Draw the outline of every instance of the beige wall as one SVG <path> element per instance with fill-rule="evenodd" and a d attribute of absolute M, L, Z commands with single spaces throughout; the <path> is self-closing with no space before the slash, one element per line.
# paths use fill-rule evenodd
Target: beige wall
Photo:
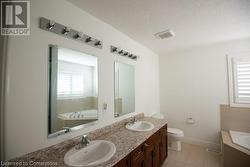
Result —
<path fill-rule="evenodd" d="M 5 138 L 6 142 L 6 157 L 8 159 L 52 145 L 109 124 L 135 114 L 134 113 L 118 118 L 114 118 L 114 87 L 113 72 L 114 60 L 135 65 L 135 81 L 136 113 L 143 112 L 147 115 L 151 115 L 159 111 L 158 60 L 158 56 L 154 53 L 107 24 L 93 17 L 67 1 L 63 0 L 30 0 L 31 10 L 30 14 L 31 32 L 30 36 L 11 36 L 9 41 L 7 69 L 7 86 L 5 128 L 6 132 Z M 48 44 L 56 44 L 62 47 L 68 48 L 93 55 L 98 56 L 99 84 L 98 92 L 99 96 L 98 102 L 99 110 L 99 120 L 94 126 L 88 127 L 82 130 L 50 139 L 47 138 L 47 119 L 48 97 L 47 90 Z M 49 18 L 104 41 L 104 47 L 100 50 L 89 46 L 43 30 L 39 28 L 39 17 L 44 17 Z M 122 57 L 118 57 L 110 53 L 110 44 L 123 48 L 141 57 L 136 62 Z M 106 112 L 102 110 L 103 103 L 108 103 L 108 108 Z"/>
<path fill-rule="evenodd" d="M 215 147 L 219 147 L 220 117 L 220 104 L 228 104 L 228 90 L 227 67 L 227 63 L 226 54 L 236 56 L 243 52 L 250 52 L 250 39 L 242 39 L 233 41 L 196 47 L 173 52 L 164 55 L 160 55 L 160 93 L 161 111 L 169 122 L 169 127 L 174 127 L 182 129 L 185 134 L 185 140 L 189 142 Z M 186 123 L 187 117 L 192 117 L 197 122 L 192 125 Z"/>
<path fill-rule="evenodd" d="M 123 103 L 122 98 L 116 98 L 115 101 L 115 105 L 114 103 L 115 107 L 115 113 L 120 114 L 118 115 L 122 114 L 122 109 Z"/>
<path fill-rule="evenodd" d="M 249 132 L 250 134 L 250 108 L 243 108 L 235 107 L 231 107 L 228 105 L 222 105 L 220 106 L 221 118 L 221 130 L 234 130 L 238 131 Z"/>
<path fill-rule="evenodd" d="M 72 112 L 86 110 L 97 109 L 97 98 L 95 97 L 84 97 L 86 98 L 81 98 L 63 99 L 58 99 L 57 102 L 57 112 L 58 114 Z"/>

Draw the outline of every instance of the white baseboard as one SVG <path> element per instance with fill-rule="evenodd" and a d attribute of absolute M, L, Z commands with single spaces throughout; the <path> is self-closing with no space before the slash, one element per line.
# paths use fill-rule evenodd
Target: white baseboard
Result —
<path fill-rule="evenodd" d="M 198 139 L 188 137 L 184 137 L 182 140 L 182 142 L 186 143 L 191 144 L 202 146 L 212 150 L 214 150 L 218 152 L 222 151 L 221 150 L 221 146 L 220 144 L 211 142 Z"/>

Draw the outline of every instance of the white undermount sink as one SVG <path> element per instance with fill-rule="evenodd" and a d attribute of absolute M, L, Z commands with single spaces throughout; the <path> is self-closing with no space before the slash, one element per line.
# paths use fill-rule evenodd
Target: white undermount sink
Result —
<path fill-rule="evenodd" d="M 112 158 L 116 151 L 116 149 L 115 145 L 111 142 L 103 140 L 94 140 L 89 142 L 91 143 L 87 146 L 83 148 L 79 149 L 73 148 L 66 153 L 64 157 L 64 161 L 67 165 L 77 167 L 90 167 L 94 166 L 99 165 L 106 162 L 110 159 Z"/>
<path fill-rule="evenodd" d="M 151 131 L 154 127 L 154 126 L 151 122 L 143 121 L 136 121 L 136 122 L 131 124 L 131 123 L 126 124 L 126 128 L 133 131 L 143 132 L 146 131 Z"/>

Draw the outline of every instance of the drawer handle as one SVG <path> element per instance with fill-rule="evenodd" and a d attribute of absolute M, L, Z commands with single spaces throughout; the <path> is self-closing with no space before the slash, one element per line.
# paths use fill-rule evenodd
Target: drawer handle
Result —
<path fill-rule="evenodd" d="M 149 147 L 149 145 L 145 143 L 144 146 L 145 148 Z"/>
<path fill-rule="evenodd" d="M 142 152 L 141 150 L 137 150 L 135 153 L 136 155 Z"/>

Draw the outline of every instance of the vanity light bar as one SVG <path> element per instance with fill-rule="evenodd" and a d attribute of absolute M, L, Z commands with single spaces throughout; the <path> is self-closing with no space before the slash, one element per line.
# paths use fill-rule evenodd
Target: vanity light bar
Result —
<path fill-rule="evenodd" d="M 47 31 L 55 33 L 74 40 L 87 44 L 96 48 L 102 49 L 103 43 L 103 42 L 99 40 L 89 36 L 83 33 L 73 29 L 67 26 L 65 26 L 61 24 L 55 22 L 55 21 L 47 19 L 43 17 L 41 17 L 40 20 L 40 28 Z"/>
<path fill-rule="evenodd" d="M 122 56 L 135 60 L 137 60 L 139 57 L 133 54 L 121 49 L 118 47 L 112 46 L 111 44 L 110 51 L 112 53 L 114 53 L 120 56 Z"/>

